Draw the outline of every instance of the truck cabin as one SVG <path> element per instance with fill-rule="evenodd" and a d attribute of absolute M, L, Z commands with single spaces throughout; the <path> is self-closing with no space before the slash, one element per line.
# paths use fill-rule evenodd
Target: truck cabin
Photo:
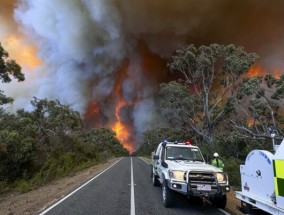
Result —
<path fill-rule="evenodd" d="M 179 143 L 167 142 L 166 144 L 162 143 L 161 142 L 155 154 L 154 159 L 162 158 L 164 160 L 182 160 L 194 162 L 198 161 L 201 162 L 205 162 L 203 157 L 198 147 L 190 145 L 190 144 L 183 143 Z"/>

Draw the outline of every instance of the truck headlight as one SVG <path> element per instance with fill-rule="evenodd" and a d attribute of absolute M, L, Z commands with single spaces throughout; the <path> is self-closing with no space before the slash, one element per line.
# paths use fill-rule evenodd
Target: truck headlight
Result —
<path fill-rule="evenodd" d="M 173 178 L 179 180 L 184 180 L 185 171 L 173 170 L 169 170 L 169 174 L 170 178 Z"/>
<path fill-rule="evenodd" d="M 216 177 L 219 184 L 222 184 L 227 183 L 228 179 L 227 174 L 226 173 L 218 172 L 217 174 L 216 172 Z"/>

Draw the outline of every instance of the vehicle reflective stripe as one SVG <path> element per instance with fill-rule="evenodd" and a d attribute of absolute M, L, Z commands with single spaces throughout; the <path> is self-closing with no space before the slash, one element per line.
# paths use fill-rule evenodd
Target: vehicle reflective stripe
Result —
<path fill-rule="evenodd" d="M 275 166 L 276 176 L 277 178 L 281 178 L 284 179 L 284 160 L 275 160 Z"/>
<path fill-rule="evenodd" d="M 278 196 L 279 195 L 278 190 L 278 186 L 277 179 L 275 176 L 274 179 L 275 191 L 275 195 Z"/>
<path fill-rule="evenodd" d="M 284 160 L 275 160 L 273 161 L 274 173 L 274 178 L 275 192 L 276 196 L 280 196 L 284 197 Z"/>

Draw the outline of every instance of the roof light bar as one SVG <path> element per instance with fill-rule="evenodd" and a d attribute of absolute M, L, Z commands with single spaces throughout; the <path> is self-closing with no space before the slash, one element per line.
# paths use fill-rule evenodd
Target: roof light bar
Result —
<path fill-rule="evenodd" d="M 192 145 L 190 140 L 186 140 L 185 144 L 188 145 Z"/>

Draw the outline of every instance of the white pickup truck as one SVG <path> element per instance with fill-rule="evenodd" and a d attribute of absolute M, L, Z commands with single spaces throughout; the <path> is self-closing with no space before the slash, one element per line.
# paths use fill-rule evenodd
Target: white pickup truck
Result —
<path fill-rule="evenodd" d="M 230 189 L 227 174 L 220 169 L 205 163 L 204 159 L 198 147 L 190 144 L 164 141 L 158 145 L 156 151 L 152 153 L 152 161 L 151 165 L 152 167 L 151 176 L 153 185 L 156 186 L 162 185 L 162 199 L 165 207 L 172 207 L 175 201 L 173 192 L 178 192 L 189 197 L 201 197 L 203 200 L 208 201 L 220 208 L 225 208 L 227 200 L 226 194 Z"/>

